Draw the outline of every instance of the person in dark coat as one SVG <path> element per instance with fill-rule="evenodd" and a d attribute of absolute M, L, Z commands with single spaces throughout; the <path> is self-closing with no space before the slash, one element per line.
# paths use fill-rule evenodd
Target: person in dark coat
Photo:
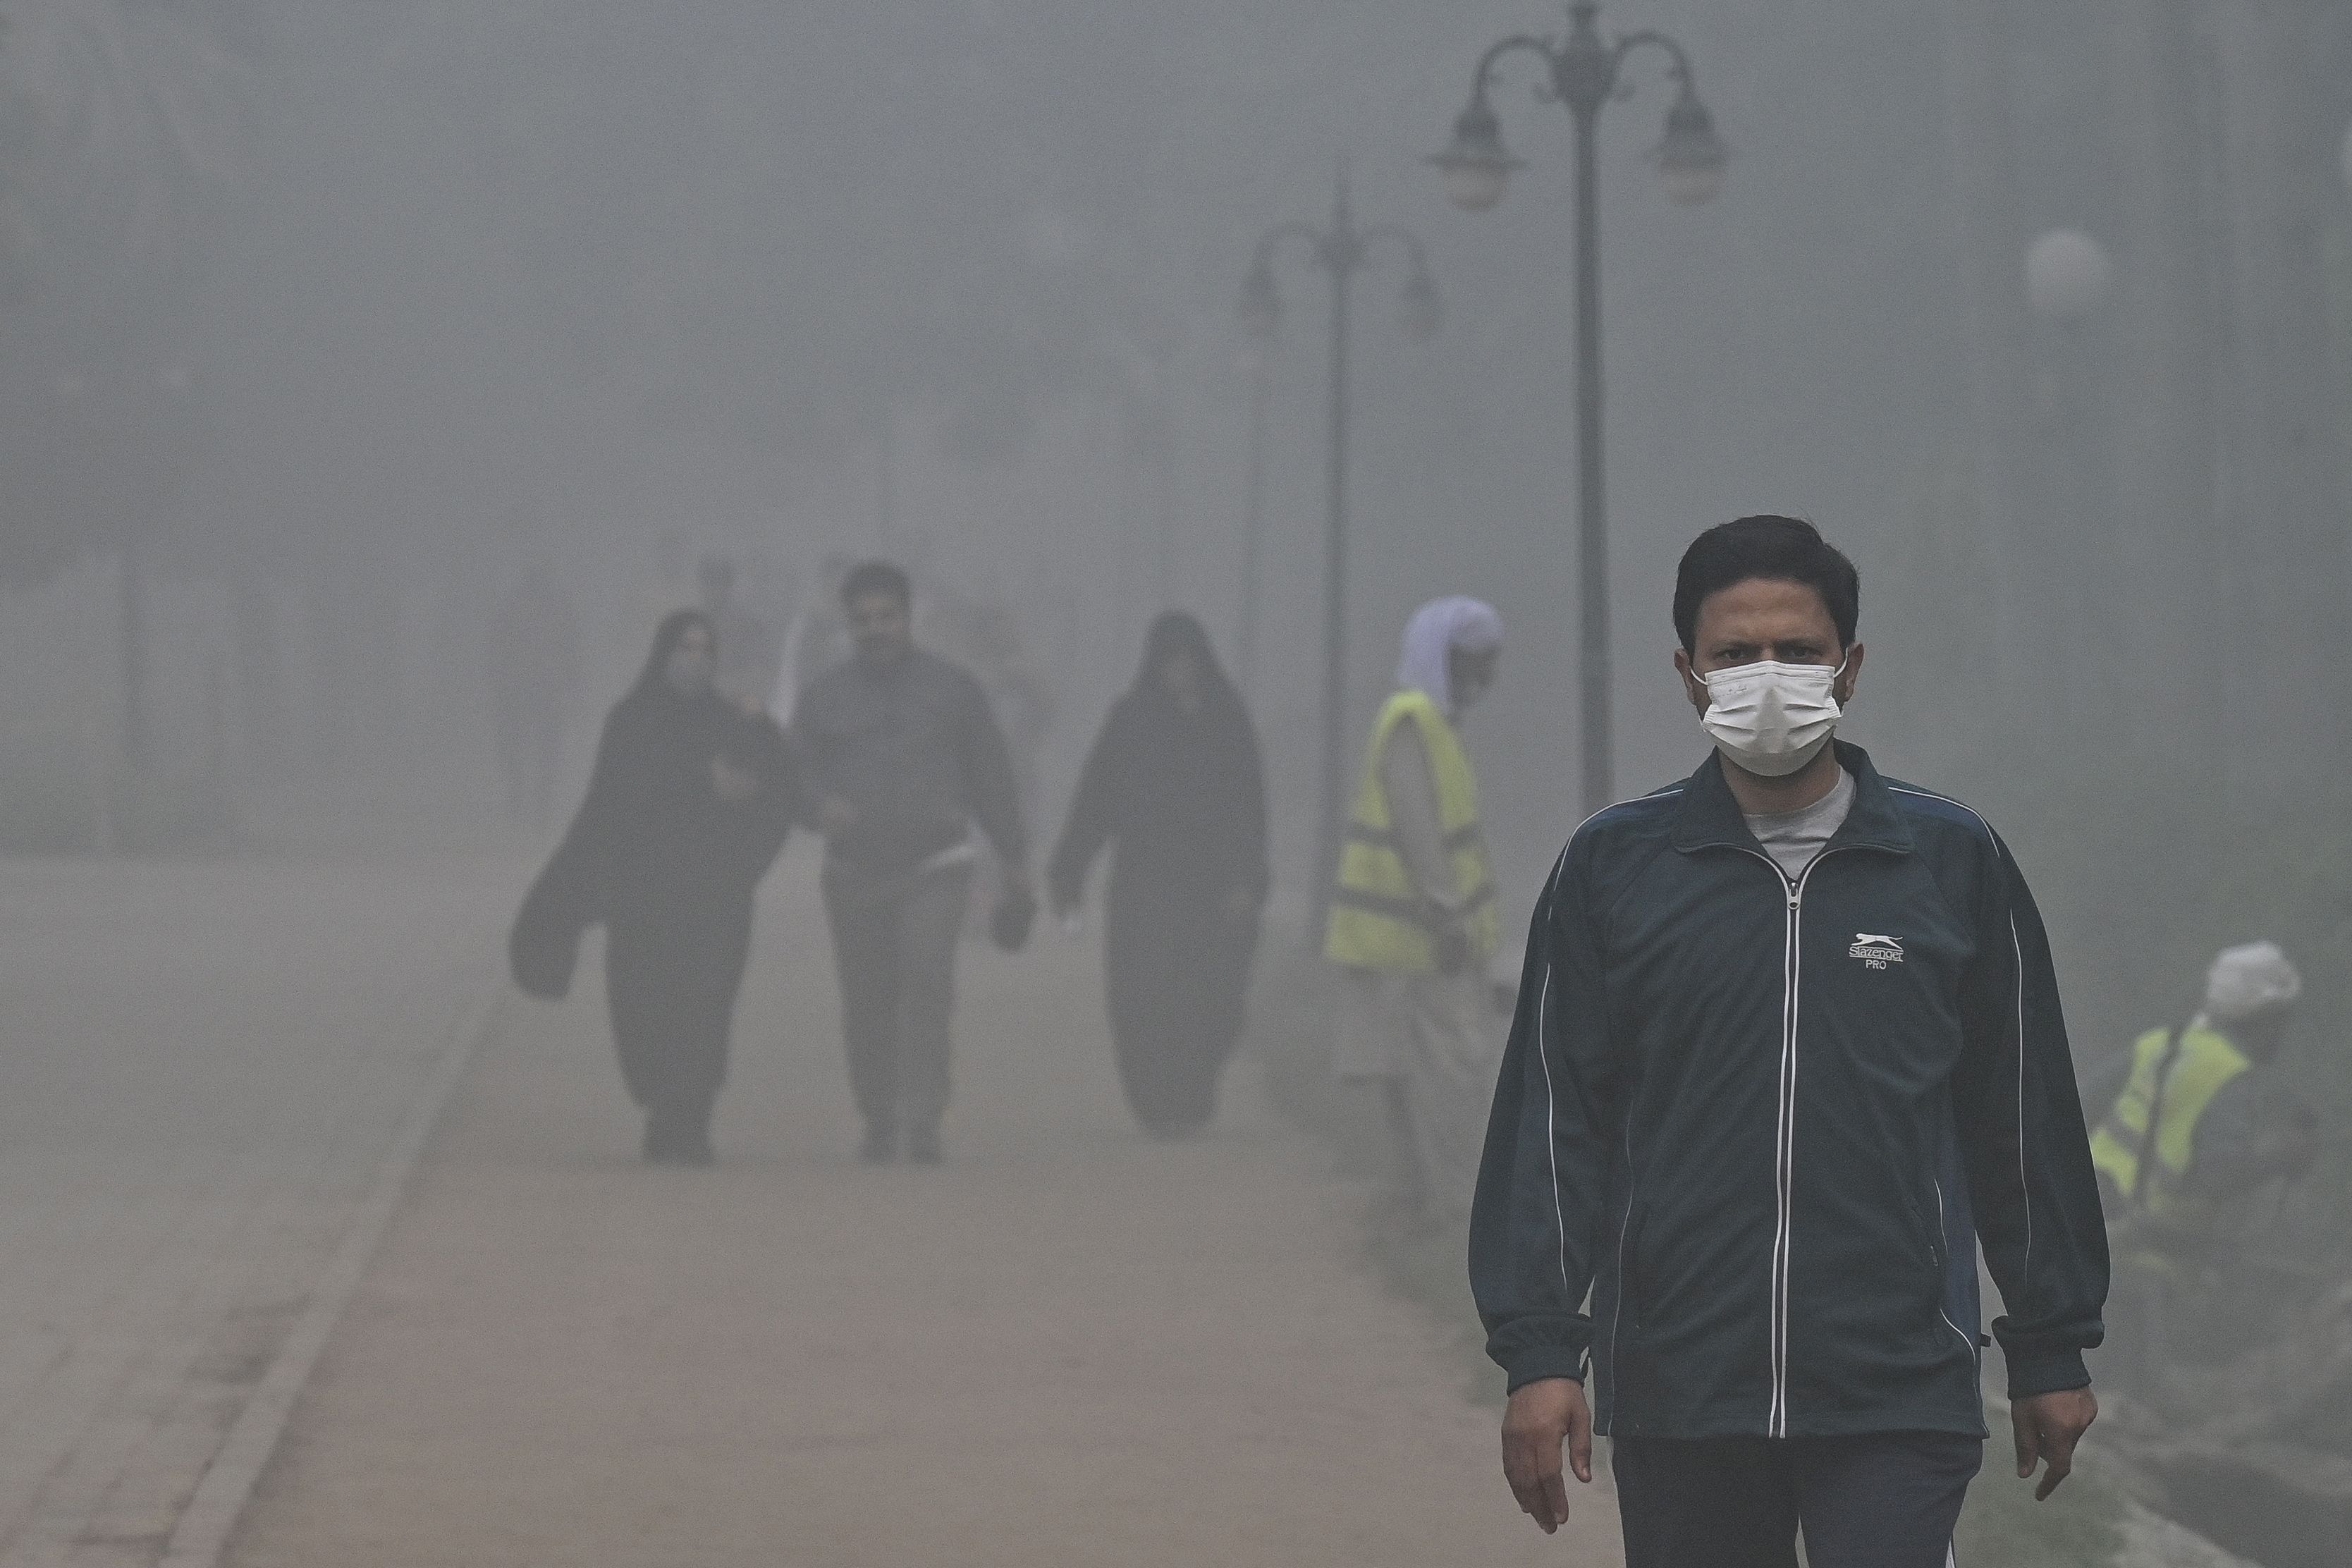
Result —
<path fill-rule="evenodd" d="M 1112 708 L 1087 761 L 1049 870 L 1049 889 L 1056 912 L 1066 916 L 1081 903 L 1089 867 L 1107 845 L 1113 853 L 1106 902 L 1106 986 L 1117 1063 L 1130 1107 L 1148 1131 L 1174 1138 L 1196 1132 L 1213 1116 L 1219 1077 L 1238 1039 L 1268 877 L 1263 770 L 1256 735 L 1242 699 L 1219 666 L 1206 633 L 1192 616 L 1169 611 L 1153 622 L 1135 686 Z"/>
<path fill-rule="evenodd" d="M 606 719 L 586 799 L 541 884 L 569 889 L 572 927 L 599 921 L 606 926 L 606 978 L 610 1017 L 626 1088 L 646 1114 L 644 1157 L 657 1163 L 708 1164 L 711 1110 L 727 1070 L 732 1015 L 748 953 L 755 887 L 778 855 L 799 806 L 796 775 L 781 732 L 769 718 L 728 702 L 715 692 L 716 636 L 707 615 L 688 609 L 664 618 L 643 673 Z"/>

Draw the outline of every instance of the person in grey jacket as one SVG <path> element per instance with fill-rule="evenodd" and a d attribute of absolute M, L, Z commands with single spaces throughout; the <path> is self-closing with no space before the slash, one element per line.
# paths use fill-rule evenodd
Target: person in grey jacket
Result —
<path fill-rule="evenodd" d="M 971 832 L 975 822 L 998 855 L 1008 898 L 1034 908 L 1024 821 L 1008 749 L 980 685 L 967 670 L 913 644 L 910 580 L 896 564 L 870 561 L 847 574 L 841 594 L 855 644 L 853 658 L 816 679 L 802 695 L 792 731 L 817 826 L 829 845 L 823 882 L 842 995 L 845 1047 L 856 1101 L 866 1124 L 864 1159 L 935 1163 L 940 1159 L 940 1125 L 948 1103 L 954 963 L 978 852 Z"/>

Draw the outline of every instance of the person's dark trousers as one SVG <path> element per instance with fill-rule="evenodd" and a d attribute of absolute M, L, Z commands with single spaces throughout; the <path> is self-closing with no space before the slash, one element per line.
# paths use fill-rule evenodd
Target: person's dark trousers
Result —
<path fill-rule="evenodd" d="M 957 950 L 969 902 L 971 874 L 966 866 L 889 879 L 870 879 L 846 868 L 829 866 L 823 880 L 843 1005 L 845 1043 L 856 1100 L 870 1129 L 924 1131 L 937 1128 L 950 1094 L 950 1035 Z"/>
<path fill-rule="evenodd" d="M 1629 1437 L 1612 1440 L 1612 1460 L 1623 1528 L 1627 1568 L 1796 1568 L 1796 1539 L 1801 1530 L 1808 1568 L 1948 1568 L 1952 1534 L 1967 1489 L 1983 1462 L 1982 1438 L 1937 1432 L 1897 1432 L 1832 1437 L 1675 1439 Z"/>

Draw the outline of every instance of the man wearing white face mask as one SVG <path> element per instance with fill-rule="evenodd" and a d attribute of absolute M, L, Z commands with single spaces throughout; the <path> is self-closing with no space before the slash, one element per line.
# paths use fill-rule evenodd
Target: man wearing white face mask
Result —
<path fill-rule="evenodd" d="M 1704 532 L 1682 559 L 1675 595 L 1675 670 L 1715 751 L 1685 782 L 1601 812 L 1577 829 L 1537 907 L 1511 1042 L 1496 1090 L 1472 1220 L 1471 1283 L 1511 1394 L 1504 1427 L 1505 1472 L 1523 1509 L 1551 1531 L 1569 1513 L 1562 1463 L 1588 1480 L 1592 1435 L 1610 1436 L 1629 1568 L 1792 1568 L 1801 1534 L 1811 1568 L 1940 1568 L 1984 1439 L 1976 1260 L 1979 1243 L 2008 1312 L 1993 1325 L 2007 1363 L 2019 1474 L 2051 1493 L 2096 1412 L 2082 1352 L 2100 1343 L 2108 1262 L 2097 1187 L 2042 923 L 2008 848 L 1977 814 L 1948 797 L 1881 777 L 1864 752 L 1832 736 L 1863 668 L 1855 569 L 1802 521 L 1751 516 Z"/>

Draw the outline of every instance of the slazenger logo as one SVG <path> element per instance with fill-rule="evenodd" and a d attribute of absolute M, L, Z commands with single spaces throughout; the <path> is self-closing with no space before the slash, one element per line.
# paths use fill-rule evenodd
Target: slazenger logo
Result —
<path fill-rule="evenodd" d="M 1893 936 L 1869 933 L 1857 933 L 1855 943 L 1850 948 L 1850 957 L 1864 962 L 1866 968 L 1884 971 L 1889 964 L 1903 963 L 1904 955 L 1900 941 Z"/>

